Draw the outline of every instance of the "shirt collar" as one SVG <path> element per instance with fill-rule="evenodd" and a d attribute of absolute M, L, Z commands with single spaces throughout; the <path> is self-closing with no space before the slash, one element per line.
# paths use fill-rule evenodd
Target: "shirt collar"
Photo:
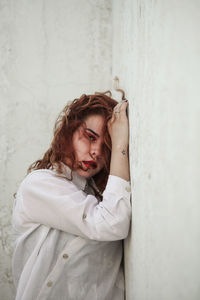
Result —
<path fill-rule="evenodd" d="M 71 170 L 68 166 L 63 163 L 61 163 L 62 165 L 62 174 L 59 174 L 62 176 L 67 178 L 68 179 L 72 179 L 72 182 L 82 190 L 84 190 L 86 186 L 87 182 L 87 179 L 81 176 L 76 172 Z M 56 167 L 52 168 L 55 169 L 55 168 Z"/>

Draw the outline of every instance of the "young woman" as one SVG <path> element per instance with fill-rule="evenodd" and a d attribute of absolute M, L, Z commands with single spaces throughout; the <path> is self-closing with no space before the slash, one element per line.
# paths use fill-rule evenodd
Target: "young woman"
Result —
<path fill-rule="evenodd" d="M 129 228 L 131 212 L 128 153 L 128 120 L 126 115 L 127 101 L 117 102 L 105 94 L 99 94 L 92 95 L 83 95 L 64 108 L 55 125 L 53 140 L 50 147 L 43 157 L 30 166 L 29 173 L 22 182 L 18 190 L 13 210 L 13 225 L 16 236 L 16 241 L 13 259 L 13 276 L 16 289 L 16 300 L 86 300 L 124 300 L 124 278 L 122 264 L 122 239 L 126 238 Z"/>

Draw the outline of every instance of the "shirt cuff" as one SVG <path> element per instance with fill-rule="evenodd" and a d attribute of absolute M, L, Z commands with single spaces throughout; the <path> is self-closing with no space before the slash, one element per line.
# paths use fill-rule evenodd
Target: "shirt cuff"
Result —
<path fill-rule="evenodd" d="M 105 191 L 103 192 L 107 192 L 110 193 L 115 194 L 120 197 L 124 197 L 129 199 L 130 198 L 131 188 L 130 181 L 127 181 L 123 179 L 120 177 L 113 175 L 109 175 Z"/>

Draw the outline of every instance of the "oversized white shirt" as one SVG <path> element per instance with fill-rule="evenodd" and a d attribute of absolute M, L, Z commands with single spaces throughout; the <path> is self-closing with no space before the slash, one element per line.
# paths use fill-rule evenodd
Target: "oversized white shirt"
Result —
<path fill-rule="evenodd" d="M 14 283 L 16 287 L 16 300 L 103 300 L 124 300 L 124 278 L 122 266 L 122 240 L 128 235 L 131 214 L 130 193 L 130 183 L 119 177 L 110 175 L 104 192 L 102 202 L 98 202 L 90 186 L 86 194 L 87 180 L 72 171 L 73 180 L 69 181 L 71 170 L 65 165 L 62 174 L 58 174 L 55 169 L 51 170 L 43 169 L 34 171 L 25 177 L 18 190 L 14 205 L 12 222 L 16 239 L 12 265 Z"/>

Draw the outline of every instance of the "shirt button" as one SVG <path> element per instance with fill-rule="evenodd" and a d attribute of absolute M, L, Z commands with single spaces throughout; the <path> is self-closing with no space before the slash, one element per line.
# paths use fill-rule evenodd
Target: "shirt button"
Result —
<path fill-rule="evenodd" d="M 86 219 L 87 215 L 85 214 L 83 214 L 83 219 Z"/>
<path fill-rule="evenodd" d="M 53 284 L 52 280 L 51 282 L 50 280 L 47 284 L 48 287 L 51 287 Z"/>
<path fill-rule="evenodd" d="M 124 189 L 128 192 L 131 192 L 131 188 L 132 187 L 128 186 Z"/>
<path fill-rule="evenodd" d="M 63 258 L 66 259 L 69 257 L 67 254 L 63 254 Z"/>

